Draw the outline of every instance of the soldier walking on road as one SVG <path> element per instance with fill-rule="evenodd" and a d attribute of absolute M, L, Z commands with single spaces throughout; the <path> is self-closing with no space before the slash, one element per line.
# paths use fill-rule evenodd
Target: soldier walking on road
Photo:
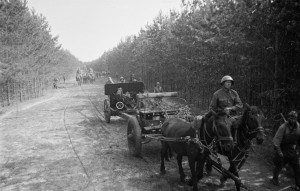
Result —
<path fill-rule="evenodd" d="M 279 185 L 279 181 L 278 178 L 281 171 L 285 164 L 290 164 L 293 169 L 294 173 L 296 188 L 295 186 L 294 190 L 300 190 L 300 168 L 299 159 L 297 151 L 297 146 L 299 145 L 300 141 L 299 137 L 300 133 L 300 129 L 298 121 L 297 122 L 298 115 L 296 111 L 291 111 L 288 115 L 287 121 L 279 127 L 273 139 L 274 148 L 276 152 L 273 160 L 275 167 L 273 173 L 273 177 L 271 181 L 274 185 Z"/>

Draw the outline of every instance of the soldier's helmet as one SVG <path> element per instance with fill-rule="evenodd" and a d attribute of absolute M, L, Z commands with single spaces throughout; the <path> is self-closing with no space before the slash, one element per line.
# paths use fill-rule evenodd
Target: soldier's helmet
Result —
<path fill-rule="evenodd" d="M 222 76 L 221 83 L 222 86 L 224 82 L 227 81 L 231 81 L 232 85 L 234 84 L 234 81 L 232 77 L 228 75 L 227 75 L 223 77 Z"/>

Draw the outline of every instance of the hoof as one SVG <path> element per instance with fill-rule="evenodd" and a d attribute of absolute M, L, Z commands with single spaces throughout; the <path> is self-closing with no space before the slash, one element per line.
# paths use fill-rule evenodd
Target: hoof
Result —
<path fill-rule="evenodd" d="M 272 178 L 270 181 L 273 185 L 280 186 L 280 184 L 278 180 Z"/>

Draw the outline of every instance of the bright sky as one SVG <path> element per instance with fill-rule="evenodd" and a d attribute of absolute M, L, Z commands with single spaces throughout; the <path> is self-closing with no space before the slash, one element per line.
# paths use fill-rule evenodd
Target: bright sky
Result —
<path fill-rule="evenodd" d="M 41 14 L 46 17 L 46 19 L 51 27 L 52 35 L 59 35 L 59 42 L 64 48 L 68 50 L 76 57 L 80 60 L 85 62 L 94 60 L 100 57 L 104 51 L 106 51 L 114 47 L 123 39 L 127 36 L 137 34 L 147 23 L 152 24 L 153 19 L 157 16 L 160 10 L 161 10 L 164 15 L 169 13 L 169 9 L 174 9 L 179 10 L 181 5 L 181 0 L 27 0 L 29 9 L 34 8 L 36 12 Z"/>

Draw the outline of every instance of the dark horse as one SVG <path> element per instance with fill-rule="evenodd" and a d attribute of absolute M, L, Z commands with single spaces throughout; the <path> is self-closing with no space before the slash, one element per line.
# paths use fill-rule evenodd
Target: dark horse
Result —
<path fill-rule="evenodd" d="M 239 171 L 245 162 L 249 154 L 249 151 L 251 147 L 251 140 L 256 137 L 257 144 L 262 144 L 264 140 L 264 129 L 262 126 L 262 121 L 264 118 L 263 114 L 260 109 L 256 106 L 249 106 L 248 104 L 244 104 L 245 108 L 243 115 L 238 117 L 237 122 L 237 129 L 232 129 L 232 131 L 236 131 L 235 133 L 231 133 L 235 135 L 235 145 L 232 151 L 230 152 L 223 151 L 219 149 L 217 152 L 228 157 L 230 165 L 228 170 L 232 173 L 237 177 L 239 177 L 238 171 Z M 223 174 L 220 179 L 222 186 L 224 183 L 229 177 Z M 241 190 L 241 182 L 235 182 L 236 188 L 237 191 Z M 206 166 L 208 173 L 212 170 L 211 164 L 208 163 Z"/>
<path fill-rule="evenodd" d="M 205 161 L 205 155 L 203 155 L 203 150 L 202 143 L 195 139 L 197 134 L 196 132 L 199 128 L 203 128 L 202 121 L 202 117 L 197 116 L 192 123 L 190 123 L 182 119 L 176 118 L 170 118 L 165 121 L 162 126 L 162 135 L 166 138 L 171 138 L 190 137 L 191 142 L 190 140 L 180 142 L 178 141 L 162 141 L 161 158 L 161 166 L 160 168 L 161 174 L 166 174 L 164 162 L 165 158 L 167 158 L 169 149 L 173 150 L 177 155 L 177 161 L 179 169 L 180 178 L 181 182 L 188 182 L 188 184 L 193 186 L 194 191 L 198 190 L 197 184 L 199 180 L 203 177 L 203 169 Z M 233 145 L 233 140 L 230 129 L 227 125 L 223 116 L 214 115 L 214 128 L 208 128 L 204 130 L 212 136 L 217 137 L 220 142 L 222 148 L 227 151 L 231 150 Z M 191 181 L 187 181 L 183 170 L 182 163 L 182 157 L 187 155 L 192 177 Z"/>

